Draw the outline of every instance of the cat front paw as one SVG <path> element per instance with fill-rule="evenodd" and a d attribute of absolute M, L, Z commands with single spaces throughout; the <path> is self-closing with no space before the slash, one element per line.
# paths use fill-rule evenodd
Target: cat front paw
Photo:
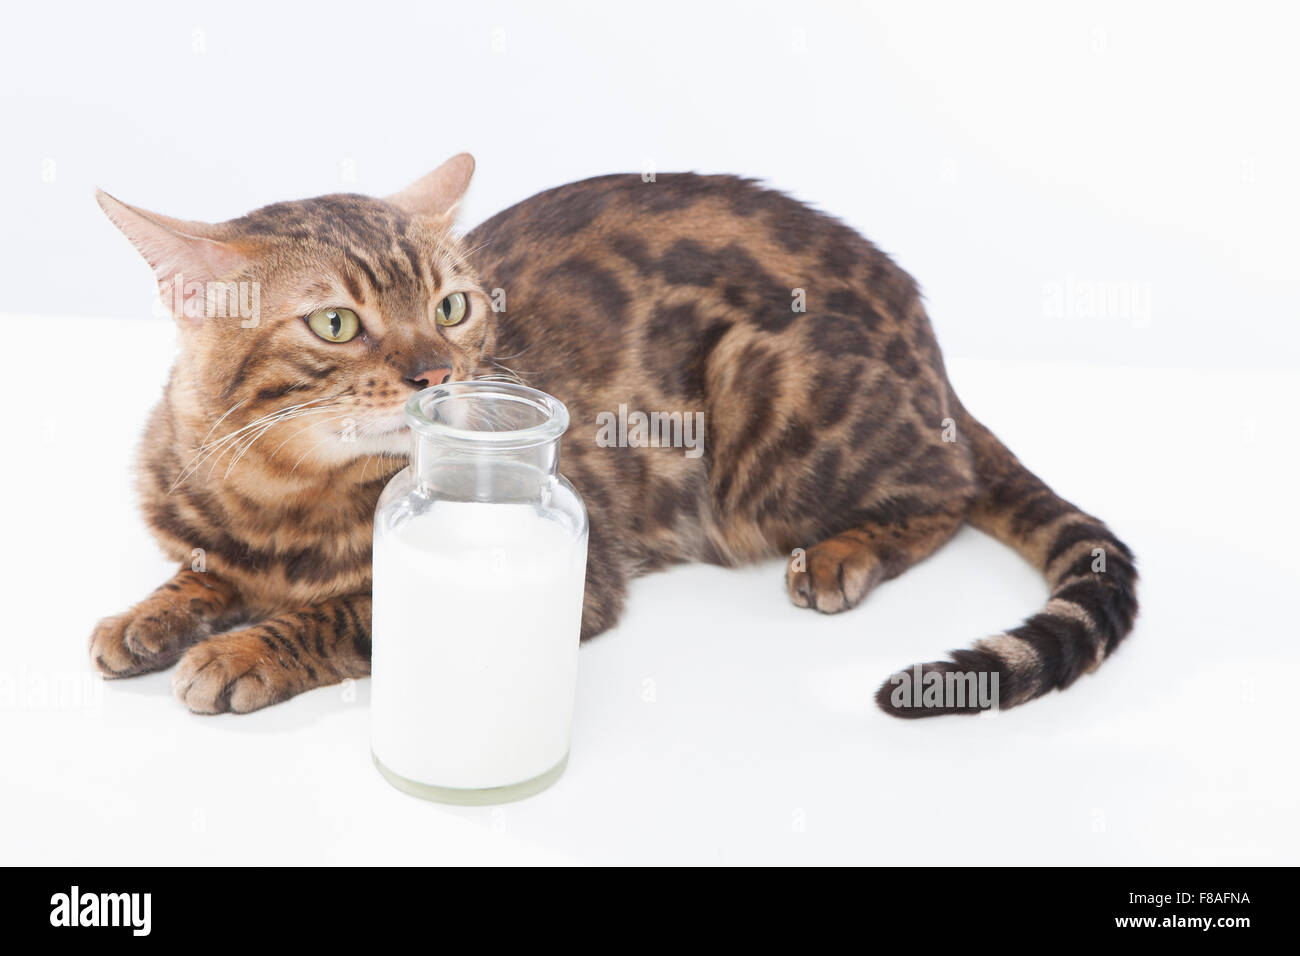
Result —
<path fill-rule="evenodd" d="M 126 677 L 162 669 L 173 664 L 187 647 L 205 638 L 238 616 L 238 599 L 229 583 L 213 575 L 182 568 L 175 575 L 127 612 L 102 620 L 92 633 L 89 650 L 93 665 L 108 678 Z"/>
<path fill-rule="evenodd" d="M 266 647 L 255 633 L 244 631 L 213 638 L 194 647 L 184 654 L 173 678 L 173 693 L 193 712 L 201 714 L 244 713 L 253 711 L 293 696 L 282 668 L 268 656 Z"/>
<path fill-rule="evenodd" d="M 151 613 L 134 610 L 103 619 L 92 632 L 89 644 L 91 662 L 105 677 L 114 678 L 134 676 L 166 668 L 176 660 L 185 646 L 197 639 L 196 631 L 203 625 L 187 614 Z"/>

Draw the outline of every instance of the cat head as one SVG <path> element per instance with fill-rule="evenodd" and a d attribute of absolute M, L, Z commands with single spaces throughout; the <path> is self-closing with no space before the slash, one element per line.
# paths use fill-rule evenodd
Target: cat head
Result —
<path fill-rule="evenodd" d="M 452 228 L 455 213 L 475 168 L 472 157 L 461 153 L 401 192 L 379 200 L 349 193 L 275 204 L 218 225 L 178 220 L 126 205 L 101 191 L 96 194 L 102 208 L 154 269 L 163 302 L 180 327 L 181 359 L 172 383 L 173 400 L 209 426 L 220 421 L 216 439 L 264 419 L 272 425 L 258 454 L 278 445 L 277 455 L 290 462 L 310 448 L 310 460 L 299 467 L 332 468 L 375 454 L 400 454 L 406 447 L 402 409 L 412 392 L 443 381 L 476 378 L 493 344 L 492 308 Z"/>

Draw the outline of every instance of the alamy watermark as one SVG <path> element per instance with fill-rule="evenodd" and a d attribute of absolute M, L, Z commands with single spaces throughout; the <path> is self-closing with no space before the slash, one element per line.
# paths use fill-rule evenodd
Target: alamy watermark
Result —
<path fill-rule="evenodd" d="M 1153 309 L 1153 291 L 1151 282 L 1120 280 L 1083 280 L 1067 273 L 1063 281 L 1055 280 L 1046 282 L 1043 287 L 1043 313 L 1048 318 L 1095 320 L 1100 319 L 1129 321 L 1136 327 L 1143 328 L 1151 324 Z"/>
<path fill-rule="evenodd" d="M 55 893 L 50 900 L 51 910 L 49 920 L 52 927 L 116 927 L 129 928 L 134 936 L 148 936 L 151 931 L 151 892 L 134 892 L 104 893 L 84 892 L 74 884 L 67 893 Z"/>
<path fill-rule="evenodd" d="M 891 677 L 890 703 L 896 709 L 913 709 L 972 710 L 991 711 L 999 708 L 999 674 L 995 671 L 925 671 L 919 663 L 910 671 L 901 672 Z"/>
<path fill-rule="evenodd" d="M 162 317 L 171 316 L 195 319 L 239 317 L 241 328 L 256 328 L 260 323 L 260 283 L 253 281 L 185 281 L 183 275 L 178 273 L 167 284 L 167 293 L 161 293 L 155 301 L 155 313 Z"/>
<path fill-rule="evenodd" d="M 67 671 L 43 671 L 20 668 L 15 672 L 0 672 L 0 711 L 20 712 L 58 711 L 79 712 L 93 718 L 100 717 L 103 703 L 103 680 L 97 675 L 85 670 Z"/>
<path fill-rule="evenodd" d="M 596 415 L 597 432 L 595 440 L 598 447 L 671 447 L 684 449 L 685 457 L 695 459 L 703 454 L 705 425 L 703 412 L 663 411 L 644 412 L 637 410 L 630 411 L 625 403 L 619 405 L 617 412 L 603 411 Z"/>

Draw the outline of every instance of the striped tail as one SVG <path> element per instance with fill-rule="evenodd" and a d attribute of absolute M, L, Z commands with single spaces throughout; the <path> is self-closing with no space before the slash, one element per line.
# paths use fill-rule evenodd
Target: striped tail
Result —
<path fill-rule="evenodd" d="M 888 714 L 908 718 L 1017 706 L 1055 689 L 1065 689 L 1084 673 L 1094 671 L 1131 630 L 1137 612 L 1136 573 L 1133 554 L 1104 524 L 1057 496 L 984 427 L 958 406 L 958 427 L 971 441 L 980 491 L 966 517 L 971 524 L 1015 549 L 1045 575 L 1052 593 L 1045 607 L 1012 631 L 976 642 L 973 648 L 951 652 L 951 660 L 922 664 L 893 675 L 877 692 L 876 701 Z"/>

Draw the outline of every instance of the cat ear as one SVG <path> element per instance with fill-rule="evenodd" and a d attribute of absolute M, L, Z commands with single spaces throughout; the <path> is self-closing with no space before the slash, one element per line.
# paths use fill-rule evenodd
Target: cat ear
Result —
<path fill-rule="evenodd" d="M 208 284 L 223 280 L 240 272 L 248 263 L 247 250 L 232 242 L 228 227 L 198 222 L 175 219 L 127 205 L 101 190 L 96 190 L 96 199 L 108 217 L 132 243 L 153 269 L 165 302 L 181 302 L 186 289 L 194 283 Z M 182 295 L 173 294 L 178 281 L 181 285 Z"/>
<path fill-rule="evenodd" d="M 468 187 L 475 168 L 475 161 L 469 153 L 460 153 L 445 162 L 435 170 L 398 193 L 388 196 L 385 200 L 412 214 L 452 220 L 459 205 Z"/>

